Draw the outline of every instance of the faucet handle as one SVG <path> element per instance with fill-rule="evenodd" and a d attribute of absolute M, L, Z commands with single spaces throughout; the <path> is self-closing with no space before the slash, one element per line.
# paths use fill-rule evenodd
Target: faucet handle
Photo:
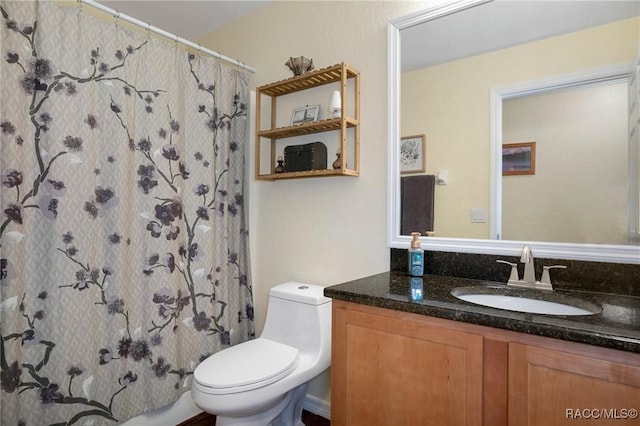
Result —
<path fill-rule="evenodd" d="M 513 263 L 503 260 L 498 259 L 496 262 L 506 264 L 511 266 L 511 270 L 510 275 L 508 281 L 508 283 L 516 282 L 520 280 L 519 277 L 517 267 L 517 263 Z"/>
<path fill-rule="evenodd" d="M 547 284 L 551 285 L 551 282 L 549 270 L 552 269 L 565 269 L 568 267 L 564 265 L 551 265 L 549 266 L 543 266 L 543 272 L 540 283 L 543 284 Z"/>

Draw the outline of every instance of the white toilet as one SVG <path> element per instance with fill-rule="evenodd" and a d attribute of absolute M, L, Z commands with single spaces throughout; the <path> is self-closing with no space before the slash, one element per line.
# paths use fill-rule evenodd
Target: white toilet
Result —
<path fill-rule="evenodd" d="M 198 365 L 194 372 L 194 380 L 191 392 L 194 403 L 204 411 L 216 415 L 216 426 L 304 426 L 301 420 L 302 407 L 309 381 L 330 366 L 331 352 L 331 299 L 323 295 L 323 286 L 289 282 L 273 287 L 270 292 L 265 326 L 260 337 L 223 350 L 211 356 Z"/>

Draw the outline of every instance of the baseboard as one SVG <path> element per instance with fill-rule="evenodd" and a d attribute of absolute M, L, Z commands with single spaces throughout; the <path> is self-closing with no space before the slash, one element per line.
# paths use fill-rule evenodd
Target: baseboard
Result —
<path fill-rule="evenodd" d="M 327 419 L 330 419 L 330 402 L 324 400 L 319 398 L 312 395 L 307 394 L 303 403 L 303 408 L 308 411 L 314 414 L 318 415 Z"/>

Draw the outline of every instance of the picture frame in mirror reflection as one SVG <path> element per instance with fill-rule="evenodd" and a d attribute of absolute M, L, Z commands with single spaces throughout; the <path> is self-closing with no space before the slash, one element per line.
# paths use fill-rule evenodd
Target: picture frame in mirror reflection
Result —
<path fill-rule="evenodd" d="M 307 123 L 318 121 L 320 106 L 319 104 L 309 106 L 309 105 L 302 107 L 294 109 L 292 115 L 291 124 L 292 126 Z"/>
<path fill-rule="evenodd" d="M 534 175 L 536 163 L 535 159 L 536 155 L 536 142 L 526 142 L 522 143 L 518 143 L 502 144 L 502 176 L 517 175 Z"/>
<path fill-rule="evenodd" d="M 402 174 L 426 172 L 426 135 L 414 135 L 412 136 L 401 137 L 400 144 L 400 171 Z"/>

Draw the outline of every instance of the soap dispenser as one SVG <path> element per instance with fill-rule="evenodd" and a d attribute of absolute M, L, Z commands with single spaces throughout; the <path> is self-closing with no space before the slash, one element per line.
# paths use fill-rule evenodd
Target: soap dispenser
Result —
<path fill-rule="evenodd" d="M 411 233 L 412 238 L 408 252 L 408 271 L 409 275 L 414 276 L 423 276 L 424 272 L 424 253 L 421 248 L 421 244 L 419 239 L 420 233 L 418 232 Z"/>

